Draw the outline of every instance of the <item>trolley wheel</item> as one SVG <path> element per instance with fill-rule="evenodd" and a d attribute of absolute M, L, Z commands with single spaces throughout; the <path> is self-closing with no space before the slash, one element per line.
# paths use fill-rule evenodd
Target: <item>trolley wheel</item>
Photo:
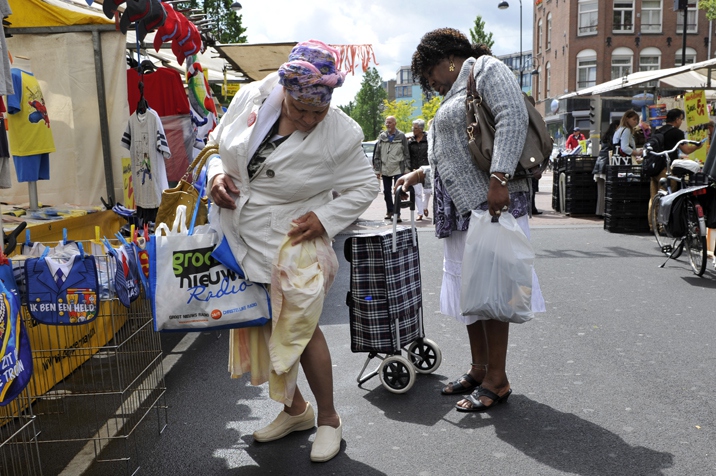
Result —
<path fill-rule="evenodd" d="M 379 372 L 380 379 L 385 388 L 394 393 L 399 394 L 407 392 L 413 385 L 416 378 L 414 368 L 407 359 L 399 355 L 395 355 L 387 358 L 383 361 L 380 367 Z"/>
<path fill-rule="evenodd" d="M 407 350 L 409 358 L 416 372 L 423 374 L 429 374 L 433 372 L 440 366 L 442 359 L 441 351 L 435 342 L 426 338 L 416 340 L 410 344 Z"/>

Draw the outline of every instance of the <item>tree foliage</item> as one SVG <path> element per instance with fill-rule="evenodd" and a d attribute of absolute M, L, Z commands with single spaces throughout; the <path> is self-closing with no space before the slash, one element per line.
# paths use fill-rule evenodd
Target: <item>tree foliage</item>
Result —
<path fill-rule="evenodd" d="M 414 100 L 406 101 L 388 101 L 386 98 L 383 102 L 383 110 L 381 114 L 383 120 L 389 116 L 394 116 L 396 120 L 396 128 L 405 133 L 412 131 L 412 115 L 416 108 L 414 105 L 415 101 Z"/>
<path fill-rule="evenodd" d="M 360 126 L 364 132 L 365 140 L 375 140 L 382 130 L 383 122 L 381 115 L 381 108 L 383 101 L 387 96 L 386 90 L 382 87 L 382 81 L 377 69 L 373 67 L 366 72 L 362 81 L 361 88 L 356 96 L 355 103 L 351 116 Z"/>
<path fill-rule="evenodd" d="M 433 98 L 426 102 L 424 97 L 423 100 L 423 104 L 421 112 L 422 116 L 426 123 L 432 119 L 435 115 L 442 101 L 442 97 L 437 95 L 432 97 Z"/>
<path fill-rule="evenodd" d="M 353 113 L 355 109 L 356 105 L 354 101 L 348 101 L 350 102 L 346 105 L 339 105 L 338 108 L 342 110 L 344 113 L 350 117 L 352 117 Z"/>
<path fill-rule="evenodd" d="M 706 12 L 706 18 L 709 20 L 716 20 L 716 0 L 702 0 L 698 2 L 698 8 Z"/>
<path fill-rule="evenodd" d="M 491 49 L 494 44 L 494 41 L 492 32 L 485 32 L 485 23 L 482 19 L 481 15 L 477 15 L 477 16 L 474 22 L 474 27 L 469 31 L 472 43 L 477 44 L 483 44 L 487 46 Z"/>
<path fill-rule="evenodd" d="M 233 11 L 230 7 L 233 2 L 232 0 L 190 0 L 189 4 L 192 9 L 199 8 L 207 15 L 204 17 L 214 23 L 211 29 L 210 39 L 218 43 L 228 44 L 229 43 L 246 43 L 248 38 L 244 34 L 247 29 L 242 26 L 242 16 Z"/>

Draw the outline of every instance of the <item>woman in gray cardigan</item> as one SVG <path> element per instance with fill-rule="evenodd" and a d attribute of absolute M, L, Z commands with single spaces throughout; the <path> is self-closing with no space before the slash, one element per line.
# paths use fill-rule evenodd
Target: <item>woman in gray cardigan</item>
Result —
<path fill-rule="evenodd" d="M 487 210 L 493 216 L 511 212 L 529 238 L 528 215 L 531 205 L 527 180 L 509 180 L 517 166 L 527 134 L 528 116 L 521 90 L 509 68 L 490 55 L 489 48 L 483 45 L 472 45 L 462 33 L 450 28 L 442 28 L 425 34 L 412 57 L 412 70 L 426 95 L 433 90 L 444 97 L 434 119 L 428 146 L 430 168 L 423 167 L 401 177 L 396 186 L 408 186 L 433 180 L 436 235 L 444 240 L 444 273 L 441 294 L 441 312 L 454 317 L 467 326 L 472 361 L 469 372 L 444 386 L 442 394 L 471 394 L 457 403 L 457 411 L 484 411 L 507 400 L 511 391 L 505 368 L 509 329 L 509 323 L 480 316 L 462 316 L 459 309 L 461 264 L 471 210 Z M 478 91 L 495 116 L 496 125 L 492 163 L 490 173 L 479 170 L 474 164 L 467 146 L 465 101 L 467 80 L 473 66 Z M 544 311 L 544 301 L 534 278 L 532 307 L 535 312 Z"/>

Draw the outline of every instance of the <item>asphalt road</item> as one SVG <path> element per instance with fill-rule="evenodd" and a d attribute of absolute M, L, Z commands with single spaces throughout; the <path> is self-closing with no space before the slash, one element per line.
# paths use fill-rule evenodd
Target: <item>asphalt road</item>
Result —
<path fill-rule="evenodd" d="M 662 260 L 651 236 L 610 234 L 594 221 L 574 220 L 554 226 L 547 215 L 533 218 L 532 240 L 537 254 L 536 268 L 548 309 L 529 323 L 511 326 L 507 371 L 514 392 L 508 403 L 484 414 L 459 413 L 453 408 L 457 398 L 440 395 L 441 385 L 468 370 L 470 359 L 465 327 L 438 313 L 443 248 L 430 226 L 419 227 L 426 336 L 440 345 L 443 363 L 432 375 L 419 375 L 413 388 L 401 396 L 388 392 L 376 377 L 358 388 L 356 380 L 367 355 L 351 353 L 346 297 L 349 269 L 342 252 L 346 235 L 339 235 L 334 245 L 342 267 L 328 296 L 320 322 L 332 352 L 336 404 L 344 425 L 342 452 L 327 464 L 310 463 L 308 455 L 316 430 L 296 433 L 274 443 L 254 443 L 251 433 L 270 422 L 281 408 L 268 398 L 267 386 L 252 387 L 246 377 L 232 381 L 227 372 L 228 333 L 200 333 L 184 351 L 172 352 L 185 335 L 162 335 L 164 353 L 176 361 L 166 375 L 168 424 L 162 435 L 157 432 L 157 412 L 152 412 L 129 440 L 136 449 L 140 475 L 406 475 L 493 474 L 518 475 L 716 475 L 716 350 L 716 273 L 711 265 L 703 278 L 694 277 L 684 257 L 659 269 Z M 57 475 L 73 456 L 74 447 L 43 459 L 44 474 Z M 94 463 L 85 475 L 123 474 L 111 463 Z M 314 404 L 302 373 L 298 384 Z M 380 223 L 365 223 L 365 227 L 380 227 Z"/>

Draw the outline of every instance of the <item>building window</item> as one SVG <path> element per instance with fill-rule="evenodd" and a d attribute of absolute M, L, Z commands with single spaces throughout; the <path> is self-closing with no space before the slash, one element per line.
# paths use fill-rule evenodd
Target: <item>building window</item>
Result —
<path fill-rule="evenodd" d="M 546 48 L 548 51 L 551 47 L 552 39 L 552 16 L 551 12 L 550 12 L 547 17 L 547 29 L 546 44 Z"/>
<path fill-rule="evenodd" d="M 414 82 L 412 77 L 412 73 L 410 69 L 401 69 L 400 71 L 398 84 L 410 84 Z"/>
<path fill-rule="evenodd" d="M 641 23 L 641 31 L 644 33 L 662 33 L 662 0 L 642 0 Z"/>
<path fill-rule="evenodd" d="M 538 23 L 538 27 L 537 32 L 538 37 L 537 40 L 538 46 L 537 50 L 538 54 L 541 54 L 543 49 L 543 22 L 541 18 Z"/>
<path fill-rule="evenodd" d="M 686 51 L 685 60 L 685 64 L 692 64 L 696 63 L 696 59 L 697 53 L 695 49 L 687 46 Z M 676 53 L 675 58 L 675 66 L 682 66 L 682 49 L 678 49 Z"/>
<path fill-rule="evenodd" d="M 396 86 L 395 89 L 395 94 L 396 98 L 400 98 L 411 97 L 412 95 L 412 87 L 410 86 Z"/>
<path fill-rule="evenodd" d="M 639 61 L 639 71 L 650 71 L 659 70 L 661 66 L 660 64 L 661 54 L 659 48 L 649 47 L 641 50 Z M 657 87 L 657 81 L 651 81 L 646 83 L 645 87 Z"/>
<path fill-rule="evenodd" d="M 698 33 L 698 1 L 693 2 L 689 2 L 687 12 L 687 22 L 686 29 L 687 33 Z M 683 34 L 683 29 L 684 19 L 683 10 L 680 10 L 677 14 L 677 25 L 676 30 L 677 34 Z"/>
<path fill-rule="evenodd" d="M 542 98 L 543 97 L 541 93 L 541 84 L 539 84 L 539 78 L 542 72 L 542 68 L 540 67 L 539 66 L 537 76 L 538 86 L 536 89 L 536 93 L 537 93 L 536 97 L 536 101 L 540 101 Z"/>
<path fill-rule="evenodd" d="M 616 49 L 612 52 L 611 69 L 611 79 L 615 79 L 620 78 L 629 74 L 632 72 L 633 52 L 629 48 L 621 47 Z"/>
<path fill-rule="evenodd" d="M 548 62 L 545 67 L 545 97 L 547 98 L 551 97 L 551 64 Z"/>
<path fill-rule="evenodd" d="M 577 56 L 577 89 L 587 88 L 596 85 L 597 56 L 595 50 L 582 50 Z"/>
<path fill-rule="evenodd" d="M 634 5 L 633 0 L 629 1 L 614 1 L 613 15 L 613 33 L 632 33 L 634 30 L 633 20 L 634 10 Z"/>
<path fill-rule="evenodd" d="M 579 26 L 578 35 L 589 35 L 597 33 L 598 15 L 598 1 L 592 0 L 579 0 L 578 14 L 579 20 Z"/>

